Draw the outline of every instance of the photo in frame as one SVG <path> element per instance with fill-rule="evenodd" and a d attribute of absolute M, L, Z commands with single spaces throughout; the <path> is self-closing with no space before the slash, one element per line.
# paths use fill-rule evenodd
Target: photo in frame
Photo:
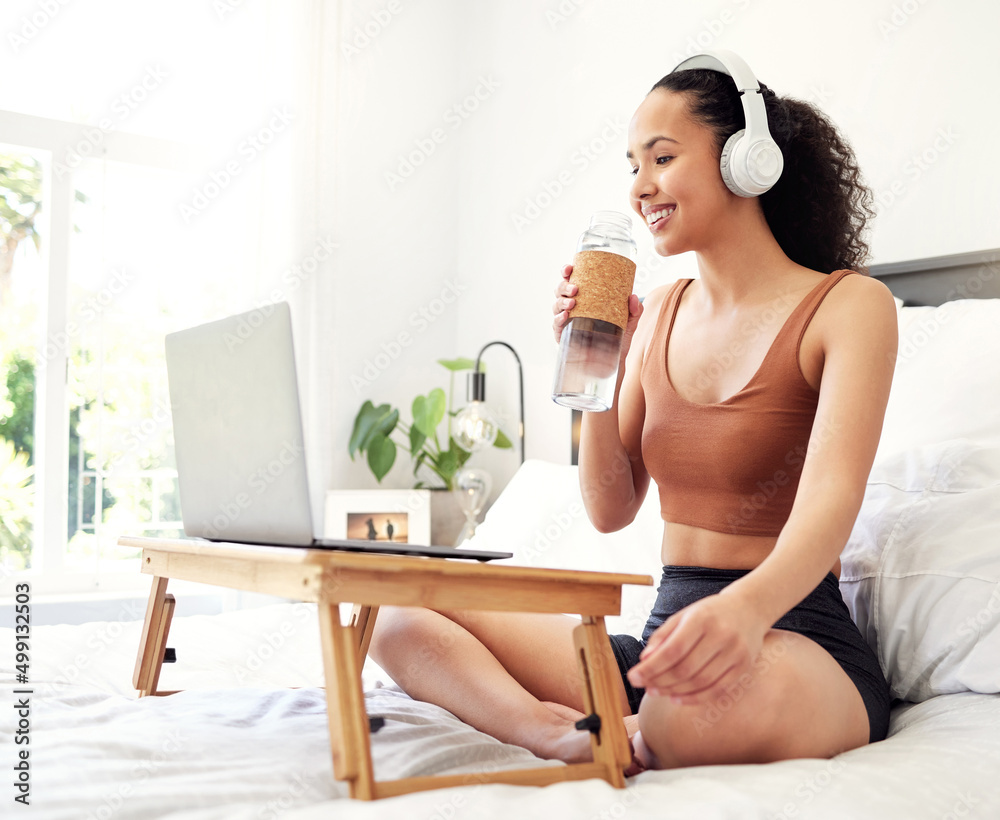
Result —
<path fill-rule="evenodd" d="M 377 490 L 332 490 L 327 492 L 324 513 L 324 537 L 332 539 L 349 539 L 431 545 L 431 490 Z"/>

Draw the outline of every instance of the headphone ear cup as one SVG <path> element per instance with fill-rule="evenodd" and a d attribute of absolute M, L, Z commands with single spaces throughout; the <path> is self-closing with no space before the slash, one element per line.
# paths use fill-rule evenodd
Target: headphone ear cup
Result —
<path fill-rule="evenodd" d="M 758 140 L 751 145 L 745 138 L 745 130 L 739 130 L 726 141 L 720 160 L 720 170 L 725 184 L 736 195 L 747 198 L 756 197 L 768 191 L 777 181 L 783 169 L 783 159 L 780 149 L 772 139 Z"/>
<path fill-rule="evenodd" d="M 739 144 L 745 133 L 745 129 L 741 129 L 730 136 L 723 148 L 720 160 L 720 169 L 723 180 L 731 192 L 742 197 L 750 197 L 755 195 L 743 189 L 734 177 L 740 173 L 738 163 L 745 162 L 745 157 L 740 157 L 741 148 Z"/>

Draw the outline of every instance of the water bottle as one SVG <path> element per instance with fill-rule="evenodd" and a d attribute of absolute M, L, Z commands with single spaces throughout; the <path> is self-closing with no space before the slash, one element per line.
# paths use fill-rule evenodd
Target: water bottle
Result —
<path fill-rule="evenodd" d="M 628 302 L 634 282 L 637 248 L 631 234 L 631 219 L 627 215 L 611 211 L 601 211 L 593 214 L 589 227 L 579 238 L 570 281 L 578 286 L 575 307 L 569 312 L 569 320 L 562 332 L 557 369 L 552 397 L 557 404 L 583 411 L 602 412 L 612 408 L 617 378 L 622 339 L 629 315 Z"/>

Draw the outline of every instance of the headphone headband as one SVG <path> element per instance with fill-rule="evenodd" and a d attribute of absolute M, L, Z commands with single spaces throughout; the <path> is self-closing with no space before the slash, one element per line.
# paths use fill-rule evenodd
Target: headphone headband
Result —
<path fill-rule="evenodd" d="M 731 136 L 723 151 L 721 163 L 723 177 L 728 187 L 736 194 L 746 197 L 757 196 L 767 191 L 777 182 L 783 167 L 781 151 L 769 133 L 765 104 L 759 84 L 747 63 L 732 51 L 716 50 L 692 56 L 678 64 L 670 73 L 691 69 L 710 69 L 730 76 L 738 88 L 747 128 Z"/>
<path fill-rule="evenodd" d="M 701 68 L 713 70 L 726 74 L 732 77 L 741 93 L 750 90 L 759 92 L 759 84 L 751 70 L 745 61 L 733 52 L 722 50 L 717 50 L 695 55 L 683 61 L 674 68 L 671 73 L 683 70 Z"/>

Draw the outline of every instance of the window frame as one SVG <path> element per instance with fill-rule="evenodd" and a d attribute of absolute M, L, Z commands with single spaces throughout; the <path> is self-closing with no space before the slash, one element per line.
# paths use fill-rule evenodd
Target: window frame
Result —
<path fill-rule="evenodd" d="M 35 387 L 34 448 L 36 499 L 31 569 L 14 571 L 0 564 L 0 598 L 13 595 L 16 582 L 31 581 L 33 594 L 50 595 L 113 591 L 134 592 L 148 588 L 149 579 L 139 573 L 138 561 L 123 561 L 122 571 L 71 570 L 66 567 L 69 465 L 68 344 L 55 341 L 65 339 L 69 321 L 70 241 L 73 228 L 74 170 L 66 160 L 72 152 L 82 159 L 98 159 L 178 172 L 191 172 L 204 162 L 203 152 L 194 146 L 136 134 L 103 131 L 93 126 L 0 110 L 0 134 L 9 149 L 45 154 L 42 188 L 43 266 L 46 272 L 41 312 L 42 325 L 37 343 L 39 353 Z M 62 176 L 53 172 L 58 163 L 68 169 Z M 103 134 L 98 142 L 92 138 L 95 130 Z M 45 355 L 49 346 L 53 355 Z"/>

